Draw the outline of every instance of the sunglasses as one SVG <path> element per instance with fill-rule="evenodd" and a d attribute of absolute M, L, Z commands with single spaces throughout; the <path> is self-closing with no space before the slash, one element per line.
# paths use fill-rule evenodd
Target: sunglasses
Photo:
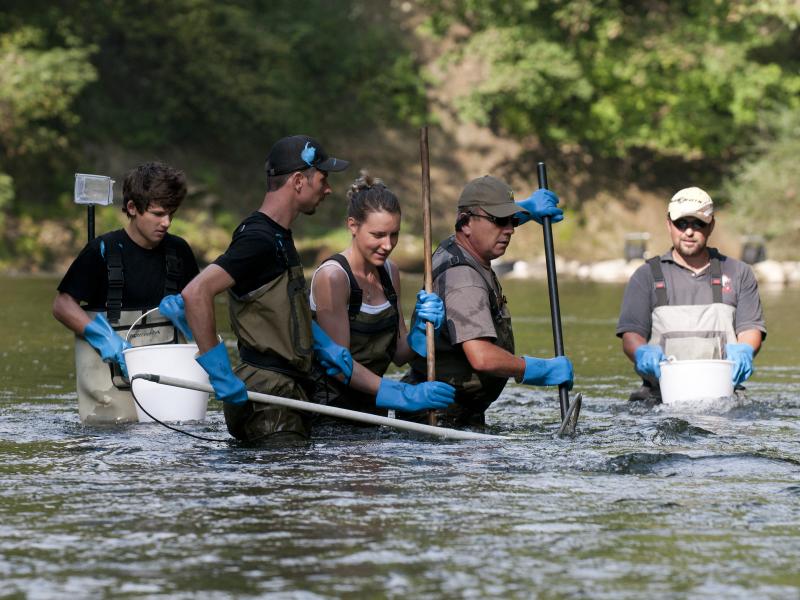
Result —
<path fill-rule="evenodd" d="M 672 221 L 672 223 L 678 230 L 683 231 L 689 228 L 696 231 L 705 229 L 709 224 L 704 222 L 697 219 L 684 219 L 682 218 L 675 221 Z"/>
<path fill-rule="evenodd" d="M 503 228 L 511 224 L 512 227 L 518 227 L 520 223 L 520 219 L 514 215 L 505 217 L 498 217 L 491 215 L 486 215 L 478 214 L 468 211 L 465 214 L 471 217 L 483 218 L 488 220 L 498 227 Z"/>

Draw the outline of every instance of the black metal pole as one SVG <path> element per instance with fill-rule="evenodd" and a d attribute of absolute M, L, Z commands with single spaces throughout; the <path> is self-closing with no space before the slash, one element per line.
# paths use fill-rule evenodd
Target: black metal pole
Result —
<path fill-rule="evenodd" d="M 542 219 L 547 274 L 552 326 L 555 351 L 555 356 L 564 356 L 560 308 L 558 291 L 551 218 L 545 215 Z M 560 411 L 562 422 L 569 408 L 569 392 L 566 384 L 560 384 L 559 389 Z M 538 162 L 537 167 L 538 179 L 540 188 L 548 189 L 546 166 L 544 162 Z"/>
<path fill-rule="evenodd" d="M 89 204 L 87 207 L 87 218 L 88 240 L 90 243 L 95 237 L 95 205 Z"/>

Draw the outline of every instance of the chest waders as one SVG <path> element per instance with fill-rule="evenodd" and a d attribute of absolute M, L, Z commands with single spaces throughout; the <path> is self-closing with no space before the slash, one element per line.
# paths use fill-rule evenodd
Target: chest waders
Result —
<path fill-rule="evenodd" d="M 303 271 L 299 263 L 291 266 L 281 234 L 275 234 L 279 259 L 285 265 L 285 271 L 274 279 L 244 296 L 238 296 L 229 289 L 229 311 L 231 326 L 238 340 L 238 349 L 242 363 L 234 370 L 250 390 L 301 400 L 309 400 L 313 393 L 314 383 L 312 378 L 313 354 L 311 327 L 311 314 Z M 310 433 L 308 415 L 288 408 L 248 402 L 242 405 L 224 404 L 223 408 L 229 432 L 239 440 L 256 442 L 283 433 L 307 438 Z"/>
<path fill-rule="evenodd" d="M 107 424 L 139 421 L 137 415 L 129 384 L 123 379 L 119 367 L 113 363 L 104 363 L 95 349 L 82 336 L 75 336 L 76 377 L 79 413 L 82 422 L 89 424 Z M 100 236 L 106 249 L 108 289 L 105 311 L 85 311 L 92 320 L 99 314 L 104 314 L 113 328 L 123 339 L 133 323 L 152 307 L 135 310 L 123 310 L 124 268 L 121 246 L 122 231 L 115 231 Z M 170 321 L 157 313 L 152 313 L 136 324 L 127 340 L 134 346 L 175 343 L 184 341 Z M 163 295 L 178 293 L 182 262 L 173 246 L 168 244 L 165 248 L 165 266 L 166 274 Z"/>
<path fill-rule="evenodd" d="M 334 261 L 342 267 L 348 276 L 350 288 L 348 311 L 350 338 L 350 351 L 352 358 L 380 377 L 385 373 L 395 354 L 399 327 L 399 312 L 397 308 L 397 295 L 387 268 L 383 267 L 378 269 L 381 286 L 389 304 L 385 309 L 373 314 L 362 312 L 363 291 L 358 284 L 347 260 L 342 254 L 336 254 L 322 262 Z M 349 388 L 335 379 L 326 377 L 315 394 L 315 398 L 319 403 L 386 416 L 388 411 L 375 406 L 374 396 Z"/>
<path fill-rule="evenodd" d="M 479 373 L 472 368 L 460 344 L 454 346 L 450 341 L 447 327 L 443 327 L 435 340 L 436 363 L 436 379 L 452 385 L 456 390 L 455 402 L 445 412 L 445 419 L 458 424 L 468 424 L 475 421 L 476 414 L 481 416 L 492 402 L 496 400 L 506 385 L 508 378 Z M 432 278 L 434 283 L 440 275 L 446 277 L 446 271 L 457 266 L 466 266 L 476 271 L 486 283 L 490 311 L 496 331 L 495 345 L 513 354 L 515 347 L 510 314 L 499 283 L 494 273 L 490 271 L 491 278 L 487 277 L 486 270 L 477 263 L 473 258 L 462 251 L 452 236 L 439 247 L 443 255 L 441 261 L 437 260 L 438 265 L 433 269 Z M 418 382 L 427 380 L 426 359 L 415 355 L 411 362 L 413 380 Z"/>
<path fill-rule="evenodd" d="M 665 279 L 660 264 L 660 257 L 655 257 L 647 261 L 655 281 L 656 304 L 652 312 L 651 336 L 647 343 L 661 346 L 666 356 L 674 356 L 679 360 L 710 359 L 725 359 L 725 344 L 737 342 L 734 327 L 735 307 L 722 303 L 722 270 L 720 260 L 713 257 L 710 262 L 710 283 L 712 290 L 712 303 L 704 305 L 669 305 Z"/>

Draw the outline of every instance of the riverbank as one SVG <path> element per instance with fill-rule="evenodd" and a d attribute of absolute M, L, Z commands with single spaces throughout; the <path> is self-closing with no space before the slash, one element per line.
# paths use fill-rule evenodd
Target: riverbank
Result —
<path fill-rule="evenodd" d="M 601 283 L 626 283 L 635 270 L 644 263 L 643 259 L 630 260 L 616 259 L 587 263 L 556 256 L 556 269 L 558 277 Z M 800 285 L 800 261 L 785 261 L 766 260 L 751 266 L 760 285 L 778 287 Z M 497 261 L 493 266 L 496 272 L 503 277 L 518 279 L 546 279 L 547 275 L 545 259 L 542 257 L 534 261 Z"/>

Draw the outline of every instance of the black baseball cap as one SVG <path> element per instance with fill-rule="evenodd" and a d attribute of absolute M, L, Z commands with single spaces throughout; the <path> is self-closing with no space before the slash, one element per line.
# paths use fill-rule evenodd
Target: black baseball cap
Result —
<path fill-rule="evenodd" d="M 320 144 L 311 137 L 303 135 L 295 135 L 283 138 L 274 144 L 269 153 L 265 167 L 268 176 L 276 176 L 283 175 L 313 167 L 319 170 L 329 172 L 343 171 L 350 165 L 349 161 L 328 156 Z"/>

